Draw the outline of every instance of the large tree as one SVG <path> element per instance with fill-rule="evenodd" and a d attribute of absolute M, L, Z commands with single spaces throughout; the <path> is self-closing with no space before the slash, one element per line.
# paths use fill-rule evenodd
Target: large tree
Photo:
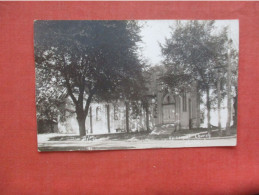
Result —
<path fill-rule="evenodd" d="M 138 34 L 140 29 L 138 25 L 135 21 L 36 21 L 34 25 L 35 53 L 36 69 L 45 70 L 58 84 L 58 86 L 65 88 L 75 107 L 81 137 L 86 135 L 85 121 L 89 111 L 90 104 L 94 98 L 107 101 L 118 98 L 130 98 L 130 94 L 137 94 L 133 91 L 138 89 L 139 82 L 142 78 L 142 71 L 143 65 L 137 54 L 137 42 L 141 41 Z"/>
<path fill-rule="evenodd" d="M 165 44 L 161 45 L 162 53 L 164 57 L 164 63 L 167 69 L 167 73 L 162 80 L 170 87 L 182 91 L 187 91 L 191 89 L 193 83 L 197 83 L 199 93 L 205 92 L 206 96 L 206 102 L 208 125 L 210 128 L 210 117 L 211 103 L 210 96 L 211 90 L 218 79 L 216 66 L 224 66 L 227 59 L 228 38 L 226 28 L 222 29 L 222 31 L 215 33 L 215 21 L 187 21 L 189 22 L 179 23 L 174 27 L 172 29 L 171 37 L 167 38 Z"/>

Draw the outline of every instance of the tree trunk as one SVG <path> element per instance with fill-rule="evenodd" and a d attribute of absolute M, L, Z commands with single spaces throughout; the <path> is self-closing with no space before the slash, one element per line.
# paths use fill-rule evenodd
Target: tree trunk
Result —
<path fill-rule="evenodd" d="M 126 110 L 126 130 L 128 134 L 129 132 L 129 106 L 128 102 L 125 102 Z"/>
<path fill-rule="evenodd" d="M 106 104 L 107 114 L 107 123 L 108 133 L 112 133 L 110 131 L 110 108 L 109 103 L 107 106 Z"/>
<path fill-rule="evenodd" d="M 226 131 L 227 135 L 230 135 L 230 131 L 231 117 L 232 119 L 231 114 L 232 116 L 231 109 L 231 70 L 230 57 L 229 50 L 228 52 L 228 65 L 227 80 L 227 106 L 228 114 L 226 127 Z"/>
<path fill-rule="evenodd" d="M 54 133 L 53 120 L 53 118 L 51 116 L 49 121 L 50 123 L 51 134 L 52 133 Z"/>
<path fill-rule="evenodd" d="M 146 124 L 147 132 L 151 131 L 150 130 L 149 125 L 149 106 L 147 103 L 145 111 L 146 113 Z"/>
<path fill-rule="evenodd" d="M 85 124 L 86 117 L 82 116 L 78 116 L 77 119 L 79 126 L 79 130 L 80 136 L 85 136 L 86 135 L 86 131 Z"/>
<path fill-rule="evenodd" d="M 54 133 L 54 127 L 53 129 L 52 119 L 50 125 L 51 129 L 51 133 Z"/>
<path fill-rule="evenodd" d="M 209 86 L 206 90 L 206 97 L 207 101 L 206 99 L 207 114 L 207 126 L 209 130 L 210 134 L 211 132 L 210 117 L 210 112 L 211 108 L 209 94 Z"/>
<path fill-rule="evenodd" d="M 234 110 L 233 121 L 233 127 L 237 127 L 237 111 L 238 107 L 237 109 L 238 94 L 237 87 L 235 87 L 236 95 L 233 99 L 233 106 Z"/>
<path fill-rule="evenodd" d="M 221 96 L 220 87 L 220 83 L 219 72 L 218 74 L 217 89 L 217 93 L 218 103 L 217 101 L 218 105 L 218 127 L 220 134 L 222 134 L 221 127 Z"/>
<path fill-rule="evenodd" d="M 200 128 L 200 96 L 199 89 L 199 85 L 197 85 L 197 89 L 195 90 L 197 90 L 196 99 L 196 105 L 197 109 L 196 113 L 197 117 L 196 115 L 197 123 L 196 121 L 197 128 Z"/>
<path fill-rule="evenodd" d="M 86 129 L 85 125 L 86 117 L 87 117 L 90 106 L 91 101 L 97 89 L 95 87 L 91 89 L 88 90 L 90 90 L 89 95 L 87 99 L 85 107 L 83 106 L 84 104 L 85 83 L 85 78 L 83 77 L 80 78 L 81 82 L 80 86 L 79 87 L 79 92 L 78 99 L 74 96 L 69 79 L 67 76 L 66 72 L 64 72 L 65 83 L 66 85 L 67 91 L 72 100 L 74 104 L 76 109 L 77 119 L 79 127 L 80 136 L 85 136 L 86 134 Z M 91 133 L 92 131 L 92 123 L 91 125 Z"/>
<path fill-rule="evenodd" d="M 189 119 L 189 130 L 193 129 L 192 128 L 192 106 L 191 99 L 188 99 L 188 105 Z"/>
<path fill-rule="evenodd" d="M 93 133 L 93 129 L 92 116 L 92 108 L 90 106 L 90 133 L 92 134 Z"/>

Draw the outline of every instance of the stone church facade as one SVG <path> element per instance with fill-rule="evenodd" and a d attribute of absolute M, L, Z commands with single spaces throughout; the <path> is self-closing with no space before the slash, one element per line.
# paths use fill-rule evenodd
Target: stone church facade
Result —
<path fill-rule="evenodd" d="M 158 84 L 159 72 L 153 71 L 148 77 L 149 81 L 147 85 L 148 93 L 147 91 L 148 107 L 143 107 L 140 102 L 126 102 L 122 100 L 118 100 L 110 103 L 104 102 L 92 102 L 89 111 L 86 121 L 86 129 L 88 134 L 105 134 L 109 133 L 145 131 L 149 130 L 152 131 L 156 127 L 169 125 L 177 130 L 198 128 L 200 124 L 200 110 L 199 97 L 197 91 L 196 84 L 194 83 L 191 91 L 175 94 L 169 91 L 163 91 L 163 85 Z M 64 122 L 58 121 L 58 133 L 79 133 L 79 129 L 75 114 L 69 113 Z M 66 109 L 73 111 L 73 106 L 70 99 L 68 97 L 66 104 Z"/>

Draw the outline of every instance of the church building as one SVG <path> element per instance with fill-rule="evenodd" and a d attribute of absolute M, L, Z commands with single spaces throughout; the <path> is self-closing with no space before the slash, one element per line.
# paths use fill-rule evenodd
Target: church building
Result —
<path fill-rule="evenodd" d="M 86 121 L 86 129 L 88 134 L 103 134 L 125 132 L 147 131 L 147 130 L 151 131 L 160 126 L 169 126 L 177 130 L 198 128 L 200 125 L 200 107 L 199 98 L 195 82 L 193 85 L 192 90 L 183 92 L 178 94 L 163 90 L 163 86 L 158 81 L 162 71 L 151 71 L 148 76 L 147 89 L 148 107 L 143 107 L 140 102 L 128 102 L 120 99 L 111 103 L 103 102 L 92 102 L 89 111 Z M 74 109 L 70 98 L 67 98 L 65 106 L 70 112 L 67 113 L 66 120 L 64 121 L 59 120 L 58 125 L 58 133 L 79 133 L 79 129 L 76 117 L 76 114 L 70 114 Z"/>

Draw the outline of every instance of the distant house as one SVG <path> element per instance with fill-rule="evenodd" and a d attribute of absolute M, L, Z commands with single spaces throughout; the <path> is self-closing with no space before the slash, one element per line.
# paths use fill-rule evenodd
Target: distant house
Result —
<path fill-rule="evenodd" d="M 153 130 L 157 126 L 161 126 L 167 124 L 174 126 L 175 130 L 197 128 L 200 124 L 200 109 L 199 97 L 197 93 L 197 88 L 195 82 L 191 91 L 188 91 L 177 94 L 167 91 L 163 91 L 163 86 L 159 82 L 159 71 L 154 71 L 146 76 L 148 80 L 147 85 L 148 90 L 147 95 L 149 99 L 148 110 L 141 106 L 141 102 L 126 102 L 123 100 L 119 100 L 107 103 L 108 102 L 92 102 L 86 121 L 86 129 L 88 134 L 101 134 L 122 132 L 131 131 L 145 131 L 148 129 Z M 78 133 L 79 129 L 75 113 L 74 113 L 74 107 L 69 97 L 67 98 L 65 106 L 68 111 L 65 121 L 61 122 L 61 119 L 58 123 L 58 131 L 61 133 Z"/>

